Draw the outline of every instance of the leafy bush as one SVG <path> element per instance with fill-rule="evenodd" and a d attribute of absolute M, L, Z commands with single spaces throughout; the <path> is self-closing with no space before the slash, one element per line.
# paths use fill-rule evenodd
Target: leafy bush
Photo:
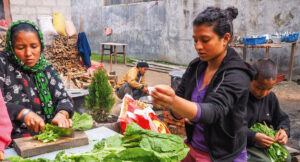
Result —
<path fill-rule="evenodd" d="M 89 91 L 89 95 L 85 96 L 85 107 L 91 111 L 91 114 L 95 121 L 100 122 L 107 121 L 107 118 L 111 109 L 115 102 L 115 97 L 114 99 L 112 88 L 109 83 L 108 81 L 108 77 L 105 70 L 99 69 L 99 70 L 95 72 L 93 80 L 88 89 Z"/>

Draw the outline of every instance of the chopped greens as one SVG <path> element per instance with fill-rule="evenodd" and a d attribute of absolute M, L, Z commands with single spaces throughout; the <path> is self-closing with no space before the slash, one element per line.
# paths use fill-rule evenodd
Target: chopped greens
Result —
<path fill-rule="evenodd" d="M 59 132 L 59 131 L 54 128 L 58 127 L 59 126 L 55 126 L 50 124 L 46 124 L 45 129 L 46 130 L 43 130 L 41 134 L 34 136 L 33 138 L 45 143 L 50 142 L 55 142 L 58 137 L 60 137 Z"/>

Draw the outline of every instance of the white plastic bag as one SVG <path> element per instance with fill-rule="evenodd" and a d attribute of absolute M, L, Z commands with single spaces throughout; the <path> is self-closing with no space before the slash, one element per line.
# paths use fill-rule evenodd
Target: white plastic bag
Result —
<path fill-rule="evenodd" d="M 42 31 L 42 32 L 44 35 L 49 34 L 57 35 L 57 33 L 53 26 L 52 21 L 52 16 L 44 15 L 40 15 L 42 16 L 38 16 L 38 23 Z"/>
<path fill-rule="evenodd" d="M 54 28 L 53 24 L 52 23 L 52 16 L 46 15 L 40 15 L 42 16 L 38 16 L 38 18 L 37 18 L 39 26 L 42 32 L 44 37 L 44 41 L 45 45 L 51 45 L 54 39 L 54 36 L 58 34 Z"/>

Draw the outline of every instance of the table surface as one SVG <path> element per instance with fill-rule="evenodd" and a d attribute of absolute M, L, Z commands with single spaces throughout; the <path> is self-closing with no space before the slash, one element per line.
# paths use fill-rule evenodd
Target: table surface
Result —
<path fill-rule="evenodd" d="M 118 43 L 108 42 L 104 42 L 106 43 L 101 43 L 101 45 L 110 45 L 121 46 L 125 45 L 126 46 L 128 44 L 122 43 Z"/>
<path fill-rule="evenodd" d="M 248 45 L 238 44 L 234 44 L 229 46 L 232 46 L 230 47 L 245 48 L 268 48 L 266 47 L 273 48 L 281 48 L 283 47 L 279 45 L 281 44 L 267 44 L 253 45 Z"/>
<path fill-rule="evenodd" d="M 105 127 L 100 127 L 98 128 L 97 128 L 85 131 L 86 135 L 87 134 L 89 141 L 89 145 L 82 146 L 68 149 L 65 149 L 66 153 L 67 154 L 74 153 L 79 154 L 77 153 L 82 153 L 87 152 L 93 149 L 94 144 L 95 144 L 100 141 L 116 134 L 118 133 L 114 131 Z M 58 153 L 63 150 L 59 150 L 59 151 L 50 152 L 50 153 L 43 154 L 36 156 L 30 157 L 30 159 L 45 158 L 52 160 L 54 160 L 57 153 Z M 18 156 L 18 155 L 13 148 L 11 148 L 5 150 L 5 157 L 3 158 L 7 158 L 13 156 Z"/>

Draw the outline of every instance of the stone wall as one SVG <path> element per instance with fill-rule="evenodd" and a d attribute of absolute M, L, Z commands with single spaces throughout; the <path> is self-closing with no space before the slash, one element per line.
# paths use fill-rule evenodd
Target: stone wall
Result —
<path fill-rule="evenodd" d="M 53 13 L 57 12 L 61 12 L 65 18 L 70 19 L 71 19 L 71 0 L 10 0 L 11 13 L 12 17 L 12 21 L 16 21 L 22 19 L 26 19 L 32 21 L 36 23 L 37 21 L 37 16 L 42 15 L 53 15 Z"/>
<path fill-rule="evenodd" d="M 198 55 L 193 47 L 192 32 L 192 22 L 198 13 L 202 11 L 209 6 L 215 6 L 225 8 L 229 6 L 233 6 L 237 7 L 239 11 L 239 15 L 234 21 L 234 34 L 239 36 L 258 35 L 287 31 L 294 32 L 300 31 L 300 20 L 297 15 L 300 15 L 300 1 L 298 0 L 235 0 L 166 0 L 162 1 L 151 9 L 137 16 L 137 14 L 152 6 L 156 2 L 148 2 L 122 5 L 102 6 L 102 0 L 92 0 L 86 1 L 76 0 L 72 0 L 72 19 L 78 29 L 79 25 L 80 16 L 85 17 L 84 30 L 88 37 L 93 53 L 100 53 L 100 48 L 99 43 L 104 42 L 119 42 L 128 44 L 127 52 L 129 57 L 137 57 L 145 59 L 159 60 L 182 64 L 186 64 Z M 291 51 L 290 44 L 282 44 L 283 48 L 277 49 L 270 49 L 270 58 L 278 64 L 280 72 L 287 74 Z M 247 61 L 252 62 L 265 56 L 265 49 L 248 49 Z M 295 54 L 294 79 L 300 79 L 300 45 L 298 45 Z M 105 36 L 104 27 L 111 27 L 113 32 L 111 36 Z M 128 20 L 132 21 L 121 26 L 117 25 Z M 241 55 L 243 50 L 237 49 Z"/>

